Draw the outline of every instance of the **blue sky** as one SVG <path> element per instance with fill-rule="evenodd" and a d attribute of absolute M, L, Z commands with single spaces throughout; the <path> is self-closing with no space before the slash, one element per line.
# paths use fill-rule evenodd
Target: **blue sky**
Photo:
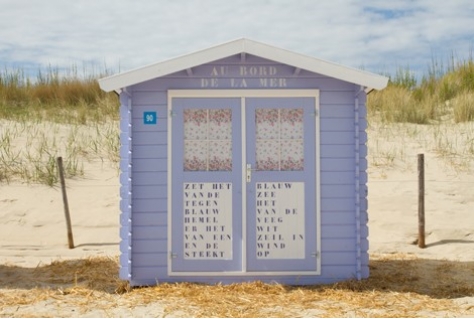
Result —
<path fill-rule="evenodd" d="M 374 0 L 203 0 L 137 0 L 133 1 L 111 0 L 0 0 L 0 69 L 20 67 L 35 74 L 39 68 L 49 66 L 70 69 L 73 64 L 80 70 L 85 68 L 90 72 L 102 72 L 106 66 L 115 72 L 128 70 L 164 60 L 239 38 L 245 37 L 304 54 L 377 73 L 394 73 L 398 67 L 409 68 L 415 72 L 426 73 L 433 59 L 447 64 L 452 55 L 459 60 L 466 60 L 474 49 L 474 0 L 394 0 L 390 1 Z"/>

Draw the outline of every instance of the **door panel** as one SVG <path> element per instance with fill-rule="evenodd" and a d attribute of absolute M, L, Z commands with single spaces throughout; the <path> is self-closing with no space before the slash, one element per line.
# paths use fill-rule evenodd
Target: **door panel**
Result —
<path fill-rule="evenodd" d="M 316 271 L 316 213 L 315 196 L 316 192 L 315 123 L 315 101 L 311 98 L 247 98 L 246 103 L 246 120 L 247 134 L 246 138 L 247 170 L 247 237 L 246 241 L 247 255 L 247 271 Z"/>
<path fill-rule="evenodd" d="M 234 271 L 242 269 L 242 232 L 241 228 L 242 210 L 242 202 L 241 135 L 240 131 L 241 123 L 240 99 L 216 98 L 173 98 L 172 103 L 172 252 L 172 271 Z"/>

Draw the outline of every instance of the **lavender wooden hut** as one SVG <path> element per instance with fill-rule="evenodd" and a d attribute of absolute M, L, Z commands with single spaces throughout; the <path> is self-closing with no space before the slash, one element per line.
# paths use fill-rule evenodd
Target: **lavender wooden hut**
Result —
<path fill-rule="evenodd" d="M 373 89 L 383 89 L 387 83 L 387 78 L 245 39 L 240 39 L 187 55 L 99 80 L 102 90 L 119 92 L 121 105 L 121 177 L 121 212 L 120 277 L 135 285 L 147 285 L 159 282 L 191 281 L 196 282 L 233 282 L 257 280 L 296 284 L 328 283 L 353 278 L 368 278 L 367 175 L 366 94 Z"/>

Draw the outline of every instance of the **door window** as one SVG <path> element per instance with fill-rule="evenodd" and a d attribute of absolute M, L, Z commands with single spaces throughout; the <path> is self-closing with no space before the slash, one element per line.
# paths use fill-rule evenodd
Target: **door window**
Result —
<path fill-rule="evenodd" d="M 184 109 L 184 171 L 232 171 L 232 113 L 231 109 Z"/>
<path fill-rule="evenodd" d="M 299 108 L 281 109 L 283 108 L 258 108 L 255 113 L 256 137 L 256 169 L 263 171 L 301 171 L 304 167 L 303 109 Z"/>

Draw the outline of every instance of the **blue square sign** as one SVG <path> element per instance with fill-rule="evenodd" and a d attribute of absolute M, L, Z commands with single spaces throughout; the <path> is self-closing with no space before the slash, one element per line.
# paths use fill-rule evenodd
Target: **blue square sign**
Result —
<path fill-rule="evenodd" d="M 157 124 L 157 112 L 153 111 L 143 112 L 143 123 L 146 125 L 153 125 Z"/>

